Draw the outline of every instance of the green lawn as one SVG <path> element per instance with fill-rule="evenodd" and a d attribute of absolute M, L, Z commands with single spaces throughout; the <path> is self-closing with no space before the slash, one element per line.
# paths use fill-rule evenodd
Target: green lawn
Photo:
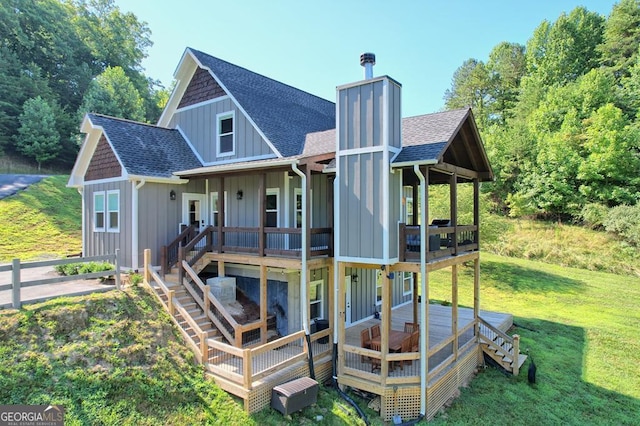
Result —
<path fill-rule="evenodd" d="M 490 419 L 497 424 L 639 424 L 640 418 L 640 282 L 638 278 L 569 268 L 525 260 L 482 254 L 481 269 L 481 309 L 513 313 L 516 326 L 513 332 L 521 335 L 521 350 L 529 349 L 537 365 L 537 385 L 529 386 L 525 369 L 517 378 L 508 377 L 493 369 L 483 370 L 445 413 L 436 419 L 436 423 L 481 424 Z M 451 301 L 450 275 L 443 271 L 431 276 L 430 298 Z M 472 306 L 472 270 L 465 267 L 459 274 L 460 304 Z"/>

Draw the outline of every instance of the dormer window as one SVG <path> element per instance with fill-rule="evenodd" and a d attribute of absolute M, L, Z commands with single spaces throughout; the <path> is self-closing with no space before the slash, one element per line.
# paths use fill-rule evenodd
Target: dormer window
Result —
<path fill-rule="evenodd" d="M 217 115 L 217 157 L 235 155 L 235 136 L 234 129 L 235 115 L 233 111 Z"/>

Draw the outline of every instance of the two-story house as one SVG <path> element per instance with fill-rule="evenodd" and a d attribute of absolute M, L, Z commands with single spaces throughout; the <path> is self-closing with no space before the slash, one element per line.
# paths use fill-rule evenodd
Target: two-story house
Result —
<path fill-rule="evenodd" d="M 86 115 L 81 128 L 86 137 L 68 183 L 83 194 L 83 255 L 101 255 L 120 249 L 124 269 L 145 270 L 145 279 L 156 290 L 195 354 L 222 388 L 243 398 L 250 413 L 269 405 L 272 387 L 300 376 L 328 379 L 381 396 L 381 417 L 432 417 L 461 384 L 469 379 L 486 352 L 516 375 L 525 357 L 518 354 L 517 341 L 503 333 L 512 324 L 510 315 L 486 314 L 484 319 L 479 311 L 479 183 L 492 179 L 492 172 L 470 109 L 401 118 L 401 85 L 390 77 L 372 77 L 373 56 L 365 53 L 361 60 L 367 72 L 366 79 L 337 87 L 336 104 L 204 53 L 187 48 L 175 72 L 177 84 L 156 126 L 95 114 Z M 429 305 L 429 272 L 441 269 L 451 270 L 452 307 Z M 435 222 L 429 218 L 429 188 L 439 184 L 450 188 L 450 217 Z M 474 309 L 458 308 L 457 270 L 465 263 L 473 265 Z M 472 223 L 458 224 L 458 185 L 472 186 L 474 212 Z"/>

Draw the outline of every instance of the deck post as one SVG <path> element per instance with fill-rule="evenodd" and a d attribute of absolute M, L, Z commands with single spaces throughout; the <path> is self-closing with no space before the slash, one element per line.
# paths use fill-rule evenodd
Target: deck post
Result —
<path fill-rule="evenodd" d="M 20 277 L 20 259 L 13 259 L 12 264 L 12 305 L 14 309 L 19 309 L 21 306 L 21 293 L 20 286 L 21 288 Z"/>
<path fill-rule="evenodd" d="M 479 339 L 479 323 L 478 323 L 480 303 L 480 260 L 478 256 L 474 261 L 474 319 L 475 323 L 474 330 L 474 336 Z"/>
<path fill-rule="evenodd" d="M 457 204 L 457 173 L 455 172 L 451 175 L 450 182 L 450 224 L 453 228 L 453 238 L 451 242 L 453 250 L 453 254 L 456 255 L 458 254 L 458 238 L 457 223 L 458 219 L 457 217 L 458 211 Z"/>
<path fill-rule="evenodd" d="M 252 387 L 252 369 L 253 371 L 252 364 L 252 354 L 251 349 L 245 349 L 243 355 L 243 371 L 244 385 L 245 389 L 250 390 Z"/>
<path fill-rule="evenodd" d="M 458 360 L 458 349 L 459 345 L 458 342 L 459 338 L 458 325 L 458 265 L 455 263 L 452 267 L 452 331 L 454 336 L 453 345 L 453 350 L 454 360 Z"/>
<path fill-rule="evenodd" d="M 206 365 L 208 362 L 208 346 L 207 342 L 208 336 L 207 332 L 203 331 L 200 335 L 200 341 L 201 361 L 202 365 Z"/>
<path fill-rule="evenodd" d="M 115 249 L 115 284 L 117 290 L 121 290 L 120 269 L 120 249 L 116 248 L 118 249 Z M 137 254 L 133 254 L 137 257 L 139 255 Z M 137 259 L 136 262 L 137 264 Z"/>
<path fill-rule="evenodd" d="M 390 278 L 391 274 L 389 265 L 382 265 L 382 306 L 381 343 L 381 385 L 385 386 L 387 378 L 389 374 L 389 365 L 386 361 L 389 350 L 389 337 L 391 325 L 391 289 L 392 283 Z"/>
<path fill-rule="evenodd" d="M 343 347 L 345 342 L 345 323 L 346 319 L 345 300 L 345 286 L 344 279 L 346 271 L 344 262 L 338 262 L 338 273 L 337 277 L 338 283 L 337 305 L 338 319 L 336 326 L 338 331 L 338 360 L 337 364 L 338 368 L 338 375 L 344 374 L 345 360 Z"/>
<path fill-rule="evenodd" d="M 151 250 L 149 249 L 145 249 L 143 255 L 143 260 L 144 264 L 143 273 L 144 281 L 148 286 L 151 280 L 150 266 Z M 164 248 L 166 252 L 166 246 L 162 247 Z M 165 269 L 164 265 L 163 267 L 163 271 Z"/>
<path fill-rule="evenodd" d="M 174 303 L 173 299 L 174 299 L 175 290 L 169 290 L 168 295 L 168 307 L 169 313 L 173 318 L 175 310 L 174 309 Z"/>
<path fill-rule="evenodd" d="M 208 284 L 204 286 L 203 291 L 203 302 L 204 314 L 208 317 L 209 306 L 210 294 L 210 285 Z"/>
<path fill-rule="evenodd" d="M 178 270 L 178 281 L 179 285 L 183 285 L 184 272 L 184 268 L 182 264 L 182 262 L 184 259 L 184 251 L 182 243 L 180 243 L 178 247 L 178 260 L 177 264 Z"/>
<path fill-rule="evenodd" d="M 161 250 L 160 256 L 161 260 L 160 259 L 162 279 L 163 277 L 164 279 L 168 268 L 168 251 L 167 246 L 162 245 Z M 145 259 L 145 268 L 147 265 L 147 263 Z M 145 249 L 145 254 L 146 252 L 149 249 Z"/>
<path fill-rule="evenodd" d="M 259 218 L 260 216 L 259 225 L 258 248 L 258 255 L 263 258 L 264 254 L 266 237 L 265 233 L 266 219 L 267 218 L 266 211 L 266 174 L 261 172 L 259 180 L 259 194 L 260 198 L 259 205 Z"/>
<path fill-rule="evenodd" d="M 519 345 L 520 337 L 518 334 L 514 334 L 516 335 L 513 335 L 513 375 L 516 376 L 519 374 Z"/>
<path fill-rule="evenodd" d="M 260 339 L 262 344 L 267 344 L 267 285 L 268 281 L 267 277 L 268 272 L 267 268 L 264 264 L 260 266 L 260 310 L 261 334 Z"/>

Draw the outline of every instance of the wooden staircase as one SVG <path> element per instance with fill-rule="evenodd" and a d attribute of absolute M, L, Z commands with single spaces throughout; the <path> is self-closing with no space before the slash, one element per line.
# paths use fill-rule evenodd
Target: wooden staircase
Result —
<path fill-rule="evenodd" d="M 519 348 L 519 335 L 510 336 L 491 325 L 480 317 L 479 319 L 479 334 L 481 347 L 484 353 L 498 365 L 506 371 L 517 377 L 522 366 L 528 357 L 520 353 Z"/>

